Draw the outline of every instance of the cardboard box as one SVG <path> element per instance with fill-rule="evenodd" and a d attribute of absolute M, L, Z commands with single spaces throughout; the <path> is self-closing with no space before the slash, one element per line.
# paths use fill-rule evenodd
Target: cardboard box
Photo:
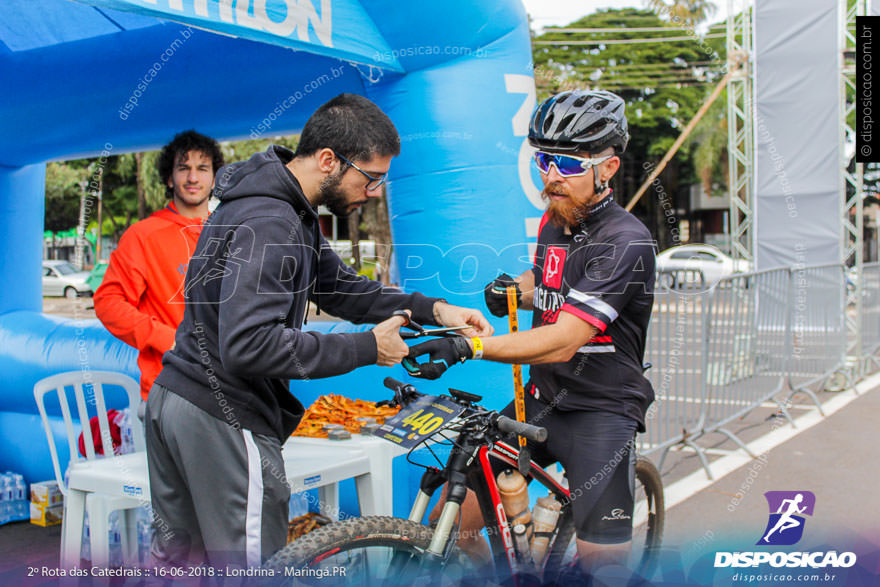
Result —
<path fill-rule="evenodd" d="M 44 481 L 31 484 L 30 495 L 30 499 L 31 503 L 43 506 L 52 507 L 63 504 L 63 494 L 58 486 L 57 481 Z"/>
<path fill-rule="evenodd" d="M 58 505 L 49 507 L 31 502 L 30 507 L 30 520 L 32 524 L 45 527 L 59 524 L 62 522 L 63 514 L 63 505 Z"/>

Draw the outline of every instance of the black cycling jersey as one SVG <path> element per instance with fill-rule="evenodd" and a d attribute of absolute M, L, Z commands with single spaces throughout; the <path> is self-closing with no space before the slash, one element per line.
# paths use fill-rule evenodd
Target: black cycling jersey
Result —
<path fill-rule="evenodd" d="M 642 432 L 646 410 L 654 398 L 654 392 L 642 369 L 647 329 L 652 310 L 655 273 L 654 243 L 646 227 L 608 195 L 592 209 L 584 221 L 571 229 L 560 227 L 548 222 L 546 213 L 540 226 L 533 270 L 535 279 L 533 327 L 555 323 L 561 310 L 590 323 L 598 329 L 596 336 L 584 344 L 569 362 L 531 366 L 529 390 L 534 396 L 563 410 L 599 410 L 622 414 L 636 420 Z"/>

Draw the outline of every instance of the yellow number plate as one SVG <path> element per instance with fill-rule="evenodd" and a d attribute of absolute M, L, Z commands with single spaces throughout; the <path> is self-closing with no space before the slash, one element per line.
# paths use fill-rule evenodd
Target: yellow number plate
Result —
<path fill-rule="evenodd" d="M 379 437 L 385 439 L 405 448 L 411 448 L 436 432 L 455 418 L 462 412 L 463 408 L 448 398 L 439 396 L 423 396 L 404 408 L 396 415 L 385 422 L 374 434 Z"/>

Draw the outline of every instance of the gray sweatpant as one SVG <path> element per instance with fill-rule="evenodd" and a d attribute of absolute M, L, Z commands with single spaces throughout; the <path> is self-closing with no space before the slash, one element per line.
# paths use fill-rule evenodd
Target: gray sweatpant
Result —
<path fill-rule="evenodd" d="M 233 427 L 159 385 L 154 385 L 150 392 L 145 415 L 146 439 L 154 531 L 151 552 L 155 565 L 175 565 L 208 563 L 213 566 L 258 566 L 286 543 L 290 490 L 285 477 L 280 442 L 276 438 Z"/>

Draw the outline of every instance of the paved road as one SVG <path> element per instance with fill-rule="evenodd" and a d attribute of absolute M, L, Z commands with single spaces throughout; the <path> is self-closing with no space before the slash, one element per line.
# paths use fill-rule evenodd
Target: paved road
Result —
<path fill-rule="evenodd" d="M 880 467 L 880 429 L 877 425 L 877 416 L 880 412 L 880 386 L 877 386 L 814 425 L 765 453 L 764 459 L 750 461 L 667 511 L 664 544 L 683 553 L 686 567 L 701 557 L 713 559 L 717 551 L 829 550 L 852 551 L 859 555 L 859 563 L 868 567 L 874 575 L 865 582 L 844 581 L 820 582 L 837 585 L 880 585 Z M 769 511 L 764 492 L 780 490 L 804 490 L 813 492 L 816 498 L 814 515 L 805 519 L 803 539 L 796 545 L 789 547 L 767 547 L 755 546 L 767 524 Z M 729 578 L 739 568 L 718 575 Z"/>
<path fill-rule="evenodd" d="M 92 297 L 82 297 L 71 300 L 61 297 L 43 297 L 43 313 L 76 319 L 93 319 L 96 317 L 94 312 L 93 301 Z"/>

